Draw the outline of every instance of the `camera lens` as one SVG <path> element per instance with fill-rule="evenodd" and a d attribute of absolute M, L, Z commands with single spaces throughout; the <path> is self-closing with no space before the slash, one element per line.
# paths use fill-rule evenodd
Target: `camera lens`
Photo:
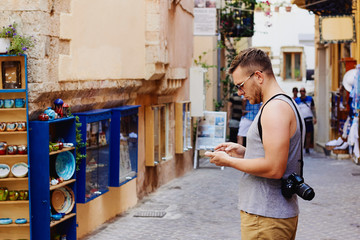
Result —
<path fill-rule="evenodd" d="M 296 191 L 297 195 L 298 195 L 305 200 L 309 200 L 309 201 L 313 199 L 315 195 L 315 193 L 313 189 L 308 185 L 305 183 L 301 183 L 303 184 L 298 185 Z"/>

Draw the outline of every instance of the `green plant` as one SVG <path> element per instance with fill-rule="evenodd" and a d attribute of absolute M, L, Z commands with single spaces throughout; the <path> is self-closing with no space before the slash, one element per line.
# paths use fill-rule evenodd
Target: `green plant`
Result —
<path fill-rule="evenodd" d="M 208 74 L 208 69 L 212 68 L 216 68 L 218 66 L 216 65 L 211 65 L 207 64 L 204 60 L 205 57 L 208 52 L 204 52 L 200 55 L 199 55 L 197 59 L 194 59 L 194 63 L 196 66 L 200 66 L 202 68 L 206 70 L 205 76 L 204 83 L 207 89 L 210 85 L 210 80 Z"/>
<path fill-rule="evenodd" d="M 76 123 L 75 124 L 76 135 L 75 139 L 76 143 L 76 171 L 79 171 L 80 169 L 80 165 L 83 159 L 85 159 L 87 155 L 86 154 L 82 154 L 82 148 L 86 147 L 86 143 L 82 141 L 82 136 L 80 128 L 81 128 L 82 124 L 81 122 L 80 124 L 79 118 L 77 115 L 75 118 Z M 70 107 L 69 107 L 68 111 L 69 115 L 69 117 L 73 117 Z"/>
<path fill-rule="evenodd" d="M 80 165 L 82 161 L 82 160 L 86 158 L 86 154 L 82 154 L 81 152 L 82 148 L 86 147 L 86 143 L 82 141 L 82 136 L 80 128 L 81 128 L 82 124 L 82 123 L 79 122 L 79 117 L 77 116 L 75 117 L 76 121 L 76 168 L 77 172 L 80 168 Z"/>
<path fill-rule="evenodd" d="M 25 51 L 34 46 L 35 39 L 34 38 L 30 36 L 28 37 L 20 35 L 17 32 L 17 25 L 15 22 L 14 24 L 3 27 L 0 33 L 0 38 L 10 38 L 10 47 L 7 53 L 13 55 L 20 55 L 25 53 Z"/>

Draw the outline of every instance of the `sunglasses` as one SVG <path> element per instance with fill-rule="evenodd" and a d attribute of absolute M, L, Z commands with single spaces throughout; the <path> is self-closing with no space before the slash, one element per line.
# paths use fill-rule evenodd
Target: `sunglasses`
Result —
<path fill-rule="evenodd" d="M 244 91 L 243 88 L 244 85 L 247 80 L 249 80 L 253 75 L 254 77 L 254 75 L 257 71 L 253 72 L 245 81 L 244 81 L 240 84 L 236 84 L 235 86 L 237 89 L 238 90 Z M 262 73 L 262 71 L 258 71 L 259 72 Z"/>

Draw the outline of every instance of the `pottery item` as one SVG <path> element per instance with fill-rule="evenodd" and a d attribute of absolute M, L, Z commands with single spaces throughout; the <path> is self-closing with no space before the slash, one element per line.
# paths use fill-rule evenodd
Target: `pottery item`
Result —
<path fill-rule="evenodd" d="M 17 148 L 18 148 L 17 151 L 18 149 L 18 154 L 27 154 L 27 145 L 18 145 Z"/>
<path fill-rule="evenodd" d="M 49 120 L 49 116 L 47 114 L 43 113 L 42 112 L 39 116 L 39 120 L 44 121 L 45 121 Z"/>
<path fill-rule="evenodd" d="M 48 109 L 47 109 L 43 112 L 49 116 L 49 120 L 54 120 L 56 116 L 56 112 L 55 111 L 50 108 L 52 107 L 48 107 Z"/>
<path fill-rule="evenodd" d="M 58 115 L 59 117 L 63 117 L 63 105 L 64 101 L 61 99 L 56 99 L 54 102 L 55 107 L 55 111 Z"/>
<path fill-rule="evenodd" d="M 18 125 L 18 123 L 16 122 L 8 122 L 6 128 L 7 131 L 15 131 L 17 129 Z"/>
<path fill-rule="evenodd" d="M 4 201 L 7 200 L 8 193 L 8 189 L 5 187 L 0 187 L 0 201 Z"/>
<path fill-rule="evenodd" d="M 11 171 L 14 176 L 17 177 L 22 178 L 20 177 L 25 177 L 27 175 L 28 171 L 28 166 L 27 164 L 23 162 L 18 162 L 20 163 L 16 163 L 11 167 Z"/>
<path fill-rule="evenodd" d="M 9 165 L 5 164 L 0 164 L 0 178 L 4 178 L 8 177 L 9 173 L 10 173 L 10 169 Z"/>
<path fill-rule="evenodd" d="M 17 200 L 19 195 L 18 191 L 10 190 L 12 191 L 9 191 L 8 195 L 8 199 L 11 201 L 13 201 Z"/>
<path fill-rule="evenodd" d="M 70 187 L 69 186 L 65 186 L 56 189 L 52 192 L 51 199 L 51 203 L 53 207 L 53 208 L 56 212 L 61 213 L 67 214 L 71 212 L 75 204 L 75 200 L 74 193 Z"/>
<path fill-rule="evenodd" d="M 65 180 L 70 180 L 74 173 L 76 168 L 75 163 L 76 165 L 74 155 L 70 152 L 68 151 L 58 154 L 55 163 L 55 169 L 58 176 L 63 178 Z"/>
<path fill-rule="evenodd" d="M 16 108 L 24 108 L 25 104 L 25 99 L 23 98 L 19 98 L 15 99 L 15 105 L 14 103 L 15 107 Z"/>
<path fill-rule="evenodd" d="M 4 102 L 4 107 L 7 108 L 13 108 L 15 103 L 15 100 L 13 99 L 5 99 Z"/>
<path fill-rule="evenodd" d="M 11 224 L 12 223 L 12 219 L 8 218 L 0 218 L 0 224 L 4 225 L 7 224 Z"/>
<path fill-rule="evenodd" d="M 4 108 L 4 100 L 2 99 L 0 99 L 0 108 Z"/>
<path fill-rule="evenodd" d="M 69 117 L 71 114 L 69 106 L 67 103 L 63 103 L 63 113 L 64 117 Z"/>
<path fill-rule="evenodd" d="M 20 121 L 22 122 L 17 122 L 18 125 L 17 126 L 16 130 L 19 131 L 25 131 L 26 129 L 26 122 L 24 121 Z"/>
<path fill-rule="evenodd" d="M 18 201 L 19 200 L 27 200 L 28 198 L 28 191 L 26 190 L 22 190 L 18 191 L 19 193 Z"/>
<path fill-rule="evenodd" d="M 10 41 L 11 39 L 10 38 L 6 38 L 2 37 L 1 39 L 0 37 L 0 53 L 2 54 L 6 54 L 8 51 L 10 47 L 11 41 Z"/>
<path fill-rule="evenodd" d="M 17 153 L 17 146 L 15 145 L 8 145 L 7 148 L 7 154 L 12 155 L 18 154 Z"/>
<path fill-rule="evenodd" d="M 15 220 L 15 223 L 18 224 L 23 224 L 27 223 L 27 219 L 23 218 L 19 218 Z"/>
<path fill-rule="evenodd" d="M 55 220 L 59 220 L 64 216 L 60 213 L 55 213 L 57 214 L 52 214 L 51 217 L 52 218 Z"/>
<path fill-rule="evenodd" d="M 7 142 L 1 142 L 0 140 L 0 155 L 5 155 L 6 153 L 7 146 Z"/>
<path fill-rule="evenodd" d="M 0 122 L 0 132 L 6 131 L 6 129 L 7 123 L 5 122 Z"/>

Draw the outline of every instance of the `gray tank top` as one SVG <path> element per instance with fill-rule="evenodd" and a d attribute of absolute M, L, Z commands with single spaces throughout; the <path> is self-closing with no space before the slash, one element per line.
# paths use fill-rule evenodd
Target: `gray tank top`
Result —
<path fill-rule="evenodd" d="M 281 189 L 281 179 L 270 179 L 256 176 L 242 172 L 240 172 L 241 177 L 240 180 L 239 204 L 238 205 L 239 209 L 252 214 L 275 218 L 288 218 L 297 216 L 299 213 L 297 198 L 297 194 L 293 194 L 292 198 L 288 199 L 282 196 Z M 295 133 L 290 140 L 289 152 L 288 156 L 287 167 L 283 178 L 286 178 L 295 171 L 299 175 L 301 166 L 299 161 L 301 158 L 301 147 L 300 143 L 301 139 L 304 139 L 304 129 L 303 132 L 303 138 L 301 138 L 299 121 L 294 105 L 289 101 L 293 101 L 281 95 L 274 98 L 272 101 L 276 99 L 282 100 L 288 103 L 294 111 L 297 121 L 297 127 Z M 266 156 L 265 155 L 263 145 L 261 141 L 258 129 L 258 124 L 260 112 L 259 111 L 248 131 L 247 136 L 247 146 L 245 154 L 245 159 L 252 159 Z M 299 120 L 303 123 L 303 118 Z"/>

